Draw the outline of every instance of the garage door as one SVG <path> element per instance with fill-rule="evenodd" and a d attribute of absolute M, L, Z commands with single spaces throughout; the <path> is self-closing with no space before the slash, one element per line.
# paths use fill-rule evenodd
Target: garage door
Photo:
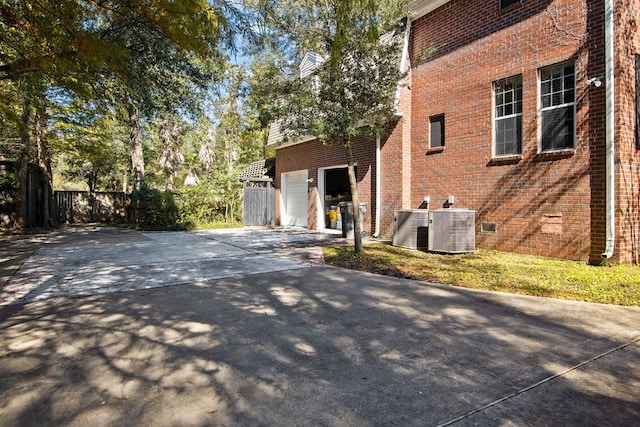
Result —
<path fill-rule="evenodd" d="M 283 225 L 298 226 L 307 227 L 307 191 L 308 187 L 307 180 L 308 174 L 307 170 L 292 172 L 283 174 L 284 203 L 285 211 L 283 217 Z"/>

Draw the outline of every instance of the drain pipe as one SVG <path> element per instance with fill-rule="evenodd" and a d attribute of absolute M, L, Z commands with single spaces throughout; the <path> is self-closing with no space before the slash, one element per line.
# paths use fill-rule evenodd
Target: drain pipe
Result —
<path fill-rule="evenodd" d="M 600 255 L 604 259 L 608 259 L 613 256 L 615 245 L 616 222 L 615 211 L 615 148 L 614 144 L 615 140 L 615 80 L 614 21 L 614 15 L 613 0 L 605 0 L 605 67 L 606 81 L 605 85 L 606 91 L 606 174 L 606 246 L 605 251 Z"/>
<path fill-rule="evenodd" d="M 380 130 L 376 130 L 376 195 L 375 218 L 375 229 L 373 237 L 378 238 L 380 231 L 381 200 L 381 141 Z"/>
<path fill-rule="evenodd" d="M 378 238 L 380 234 L 381 212 L 381 158 L 381 134 L 379 128 L 376 132 L 376 185 L 375 230 L 373 236 L 374 238 Z M 411 27 L 411 21 L 407 16 L 405 24 L 405 30 L 400 67 L 400 71 L 404 73 L 407 68 L 407 63 L 410 31 Z M 402 87 L 403 85 L 399 81 L 396 91 L 394 103 L 394 108 L 397 114 L 401 115 L 398 111 L 399 107 Z"/>

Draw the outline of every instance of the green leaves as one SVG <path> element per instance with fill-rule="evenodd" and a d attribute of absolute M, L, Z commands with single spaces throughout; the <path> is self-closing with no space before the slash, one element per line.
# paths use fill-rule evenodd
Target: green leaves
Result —
<path fill-rule="evenodd" d="M 297 11 L 286 12 L 285 16 L 296 17 L 310 14 L 314 20 L 305 17 L 301 22 L 277 26 L 285 35 L 281 39 L 296 39 L 298 49 L 314 48 L 314 53 L 323 59 L 307 78 L 297 79 L 293 77 L 279 84 L 279 93 L 272 96 L 277 106 L 275 113 L 281 121 L 281 127 L 289 138 L 293 139 L 305 135 L 313 135 L 328 143 L 339 142 L 348 145 L 353 137 L 373 135 L 375 129 L 382 127 L 395 113 L 395 94 L 402 75 L 400 71 L 400 58 L 404 33 L 393 29 L 399 24 L 399 14 L 406 2 L 390 2 L 371 0 L 361 0 L 352 2 L 330 1 L 317 5 L 313 2 L 290 0 L 286 6 Z M 308 53 L 298 50 L 297 58 Z M 381 36 L 381 32 L 389 28 L 393 30 Z"/>
<path fill-rule="evenodd" d="M 126 141 L 128 137 L 127 130 L 113 115 L 95 117 L 91 121 L 84 120 L 77 122 L 62 120 L 56 122 L 54 127 L 51 131 L 51 141 L 57 156 L 57 167 L 63 180 L 85 184 L 90 191 L 103 190 L 117 191 L 122 189 L 124 183 L 128 178 L 128 153 Z"/>

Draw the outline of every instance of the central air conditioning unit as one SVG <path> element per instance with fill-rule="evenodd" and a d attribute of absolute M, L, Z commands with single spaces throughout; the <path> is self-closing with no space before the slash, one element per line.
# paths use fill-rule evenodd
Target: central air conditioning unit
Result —
<path fill-rule="evenodd" d="M 462 253 L 475 251 L 475 211 L 472 210 L 447 208 L 435 210 L 429 212 L 428 251 L 448 253 Z"/>
<path fill-rule="evenodd" d="M 409 249 L 427 249 L 428 241 L 429 210 L 425 209 L 407 209 L 394 211 L 394 224 L 392 245 Z"/>

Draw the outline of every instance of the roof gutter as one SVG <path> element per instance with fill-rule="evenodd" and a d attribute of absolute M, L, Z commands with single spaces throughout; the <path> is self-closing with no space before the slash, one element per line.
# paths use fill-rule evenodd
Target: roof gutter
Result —
<path fill-rule="evenodd" d="M 402 55 L 400 64 L 399 69 L 402 74 L 406 73 L 408 69 L 409 62 L 408 60 L 409 52 L 410 32 L 412 23 L 410 18 L 407 18 L 405 31 L 402 48 Z M 394 102 L 394 108 L 396 115 L 402 115 L 398 110 L 400 101 L 402 88 L 407 85 L 403 80 L 407 79 L 406 75 L 402 80 L 398 82 Z"/>
<path fill-rule="evenodd" d="M 606 88 L 606 104 L 605 108 L 606 114 L 606 154 L 605 158 L 606 166 L 606 246 L 605 251 L 600 255 L 604 260 L 613 257 L 615 246 L 616 225 L 615 208 L 615 144 L 615 66 L 614 33 L 614 15 L 613 0 L 605 0 L 605 60 Z"/>

